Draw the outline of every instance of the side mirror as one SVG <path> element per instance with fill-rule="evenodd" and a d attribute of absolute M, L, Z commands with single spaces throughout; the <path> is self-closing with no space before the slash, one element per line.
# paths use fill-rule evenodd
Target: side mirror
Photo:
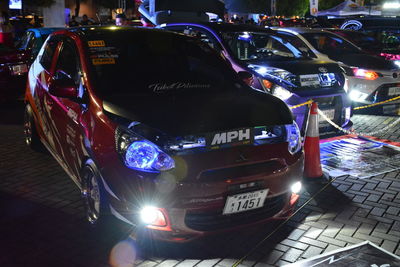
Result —
<path fill-rule="evenodd" d="M 75 82 L 68 75 L 61 71 L 57 71 L 48 88 L 50 94 L 54 96 L 64 98 L 77 99 L 78 95 L 78 91 Z"/>
<path fill-rule="evenodd" d="M 239 78 L 248 85 L 251 86 L 253 85 L 254 79 L 253 81 L 253 76 L 250 72 L 244 71 L 239 71 L 238 74 Z"/>

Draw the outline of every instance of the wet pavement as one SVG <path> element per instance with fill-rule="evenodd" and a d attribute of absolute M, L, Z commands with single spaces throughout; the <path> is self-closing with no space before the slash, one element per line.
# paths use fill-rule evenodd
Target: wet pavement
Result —
<path fill-rule="evenodd" d="M 83 208 L 78 188 L 49 154 L 31 151 L 24 143 L 22 128 L 23 105 L 17 104 L 0 108 L 0 211 L 1 243 L 0 266 L 109 266 L 111 249 L 119 242 L 117 253 L 119 260 L 125 255 L 126 262 L 133 262 L 132 255 L 135 255 L 135 266 L 231 266 L 240 261 L 240 266 L 279 266 L 339 248 L 369 240 L 391 252 L 400 255 L 399 243 L 400 239 L 400 172 L 392 172 L 361 180 L 353 177 L 345 176 L 338 177 L 333 183 L 322 190 L 321 185 L 309 185 L 303 191 L 299 205 L 300 210 L 291 220 L 277 229 L 277 224 L 263 226 L 239 232 L 212 237 L 192 243 L 183 245 L 155 242 L 138 245 L 128 239 L 130 228 L 122 224 L 115 224 L 111 227 L 104 226 L 92 227 L 85 223 Z M 397 117 L 383 116 L 357 115 L 353 118 L 355 131 L 369 132 L 377 130 L 393 122 Z M 400 142 L 400 124 L 375 137 Z"/>

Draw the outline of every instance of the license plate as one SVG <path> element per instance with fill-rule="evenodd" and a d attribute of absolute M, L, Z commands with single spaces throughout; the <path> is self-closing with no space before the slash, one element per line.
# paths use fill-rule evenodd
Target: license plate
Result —
<path fill-rule="evenodd" d="M 307 75 L 300 75 L 300 82 L 301 86 L 307 86 L 320 85 L 319 76 L 318 74 L 311 74 Z"/>
<path fill-rule="evenodd" d="M 390 87 L 388 91 L 388 96 L 400 95 L 400 87 Z"/>
<path fill-rule="evenodd" d="M 223 212 L 223 214 L 230 214 L 261 208 L 264 204 L 265 199 L 269 190 L 270 189 L 264 189 L 262 190 L 261 190 L 245 193 L 234 195 L 227 198 Z"/>
<path fill-rule="evenodd" d="M 29 70 L 28 69 L 26 64 L 21 64 L 17 65 L 13 65 L 12 68 L 12 74 L 15 75 L 20 75 L 25 73 Z"/>
<path fill-rule="evenodd" d="M 328 119 L 333 120 L 335 115 L 335 111 L 334 109 L 331 109 L 327 110 L 321 110 L 325 115 Z M 325 121 L 324 116 L 323 118 L 320 114 L 319 116 L 319 120 L 320 122 Z"/>

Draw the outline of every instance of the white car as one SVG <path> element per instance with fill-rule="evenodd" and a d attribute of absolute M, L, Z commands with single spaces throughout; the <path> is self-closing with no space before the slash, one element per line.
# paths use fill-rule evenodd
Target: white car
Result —
<path fill-rule="evenodd" d="M 347 83 L 346 83 L 349 96 L 353 103 L 357 106 L 374 103 L 389 99 L 400 95 L 400 71 L 399 66 L 383 58 L 366 53 L 354 44 L 341 36 L 322 29 L 296 28 L 275 28 L 279 33 L 287 35 L 289 39 L 299 47 L 303 46 L 305 50 L 310 50 L 315 54 L 309 56 L 314 56 L 321 60 L 333 60 L 340 63 L 346 74 Z M 400 100 L 397 100 L 377 106 L 374 111 L 382 112 L 385 114 L 397 112 L 400 106 Z"/>

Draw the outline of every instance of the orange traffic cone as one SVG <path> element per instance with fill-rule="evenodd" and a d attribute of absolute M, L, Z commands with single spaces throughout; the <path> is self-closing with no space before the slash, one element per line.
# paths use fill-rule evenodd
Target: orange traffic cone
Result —
<path fill-rule="evenodd" d="M 310 109 L 306 131 L 306 134 L 304 146 L 305 159 L 304 166 L 304 177 L 310 180 L 317 178 L 323 178 L 324 175 L 322 171 L 320 159 L 319 131 L 318 106 L 316 102 L 313 102 Z"/>

